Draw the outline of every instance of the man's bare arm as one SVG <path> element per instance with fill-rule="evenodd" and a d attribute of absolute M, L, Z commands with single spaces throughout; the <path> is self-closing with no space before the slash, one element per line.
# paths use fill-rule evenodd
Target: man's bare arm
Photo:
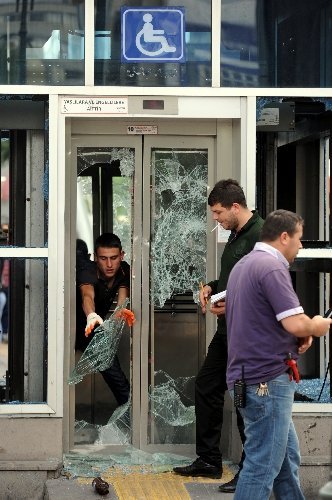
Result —
<path fill-rule="evenodd" d="M 322 316 L 318 315 L 311 318 L 303 313 L 291 316 L 290 316 L 281 320 L 281 322 L 286 331 L 293 335 L 297 337 L 307 337 L 312 336 L 317 337 L 324 336 L 328 331 L 332 322 L 332 320 L 328 318 L 323 318 Z"/>
<path fill-rule="evenodd" d="M 80 289 L 82 298 L 82 307 L 86 316 L 88 316 L 90 313 L 95 312 L 95 294 L 93 285 L 88 284 L 80 285 Z"/>
<path fill-rule="evenodd" d="M 85 284 L 80 287 L 81 294 L 82 298 L 82 307 L 87 318 L 87 324 L 85 330 L 85 336 L 88 336 L 96 326 L 103 324 L 103 320 L 95 311 L 95 294 L 93 285 Z"/>
<path fill-rule="evenodd" d="M 120 287 L 118 291 L 117 306 L 122 305 L 125 301 L 126 298 L 129 297 L 129 289 L 126 287 Z"/>

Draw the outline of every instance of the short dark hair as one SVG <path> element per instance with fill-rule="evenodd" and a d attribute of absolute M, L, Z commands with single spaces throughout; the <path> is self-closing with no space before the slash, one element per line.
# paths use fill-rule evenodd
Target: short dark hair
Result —
<path fill-rule="evenodd" d="M 77 255 L 85 257 L 89 257 L 88 249 L 87 245 L 85 241 L 81 239 L 76 239 L 76 249 Z"/>
<path fill-rule="evenodd" d="M 234 204 L 232 203 L 237 203 L 243 207 L 247 209 L 247 204 L 245 196 L 242 188 L 239 184 L 237 180 L 231 179 L 227 179 L 225 180 L 221 180 L 215 184 L 214 188 L 213 188 L 208 197 L 208 205 L 213 206 L 219 203 L 225 208 L 229 208 Z"/>
<path fill-rule="evenodd" d="M 80 238 L 76 239 L 76 270 L 79 271 L 87 268 L 87 266 L 90 261 L 90 256 L 86 242 Z"/>
<path fill-rule="evenodd" d="M 120 252 L 122 250 L 122 246 L 121 241 L 119 237 L 113 233 L 104 233 L 102 234 L 96 238 L 95 242 L 94 251 L 96 252 L 98 248 L 102 247 L 111 248 L 119 248 Z"/>
<path fill-rule="evenodd" d="M 293 212 L 286 210 L 280 209 L 270 213 L 266 218 L 261 232 L 261 241 L 275 241 L 283 232 L 287 232 L 292 237 L 297 230 L 299 225 L 304 225 L 304 221 L 301 216 Z"/>

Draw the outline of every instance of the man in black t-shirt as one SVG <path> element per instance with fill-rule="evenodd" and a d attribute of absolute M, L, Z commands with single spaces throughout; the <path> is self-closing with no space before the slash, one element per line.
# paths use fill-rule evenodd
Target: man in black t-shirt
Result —
<path fill-rule="evenodd" d="M 100 325 L 110 315 L 114 299 L 117 297 L 117 305 L 121 305 L 129 295 L 130 289 L 130 265 L 123 260 L 124 255 L 120 239 L 114 233 L 105 233 L 96 238 L 94 253 L 95 262 L 81 256 L 77 260 L 77 285 L 81 294 L 81 306 L 77 312 L 77 325 L 76 348 L 83 351 L 87 346 L 93 336 L 93 330 Z M 115 356 L 112 366 L 101 373 L 104 379 L 112 391 L 119 405 L 125 404 L 129 400 L 130 386 L 128 381 L 122 370 L 117 356 Z M 82 327 L 82 316 L 86 322 L 85 331 Z"/>

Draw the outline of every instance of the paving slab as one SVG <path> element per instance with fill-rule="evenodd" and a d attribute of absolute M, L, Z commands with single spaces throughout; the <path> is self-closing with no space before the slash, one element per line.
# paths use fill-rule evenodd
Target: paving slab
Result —
<path fill-rule="evenodd" d="M 229 481 L 233 477 L 233 473 L 226 465 L 222 480 L 214 480 L 206 478 L 198 478 L 186 477 L 176 474 L 170 470 L 157 473 L 135 467 L 124 470 L 116 467 L 104 472 L 101 476 L 103 480 L 109 483 L 109 494 L 101 496 L 95 491 L 92 485 L 93 477 L 64 477 L 46 481 L 46 489 L 45 500 L 77 500 L 103 498 L 107 500 L 221 500 L 231 500 L 235 495 L 218 492 L 218 487 L 221 483 Z"/>

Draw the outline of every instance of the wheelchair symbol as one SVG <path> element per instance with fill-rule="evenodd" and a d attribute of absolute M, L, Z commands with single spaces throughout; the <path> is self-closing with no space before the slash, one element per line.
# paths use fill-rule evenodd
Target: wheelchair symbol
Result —
<path fill-rule="evenodd" d="M 137 33 L 136 38 L 136 46 L 139 51 L 143 54 L 149 56 L 157 56 L 163 53 L 171 53 L 176 51 L 176 47 L 169 45 L 164 30 L 160 30 L 154 29 L 152 22 L 153 17 L 150 13 L 146 13 L 143 17 L 144 24 L 142 29 Z M 142 37 L 144 44 L 158 43 L 162 46 L 156 50 L 148 50 L 142 46 Z"/>

